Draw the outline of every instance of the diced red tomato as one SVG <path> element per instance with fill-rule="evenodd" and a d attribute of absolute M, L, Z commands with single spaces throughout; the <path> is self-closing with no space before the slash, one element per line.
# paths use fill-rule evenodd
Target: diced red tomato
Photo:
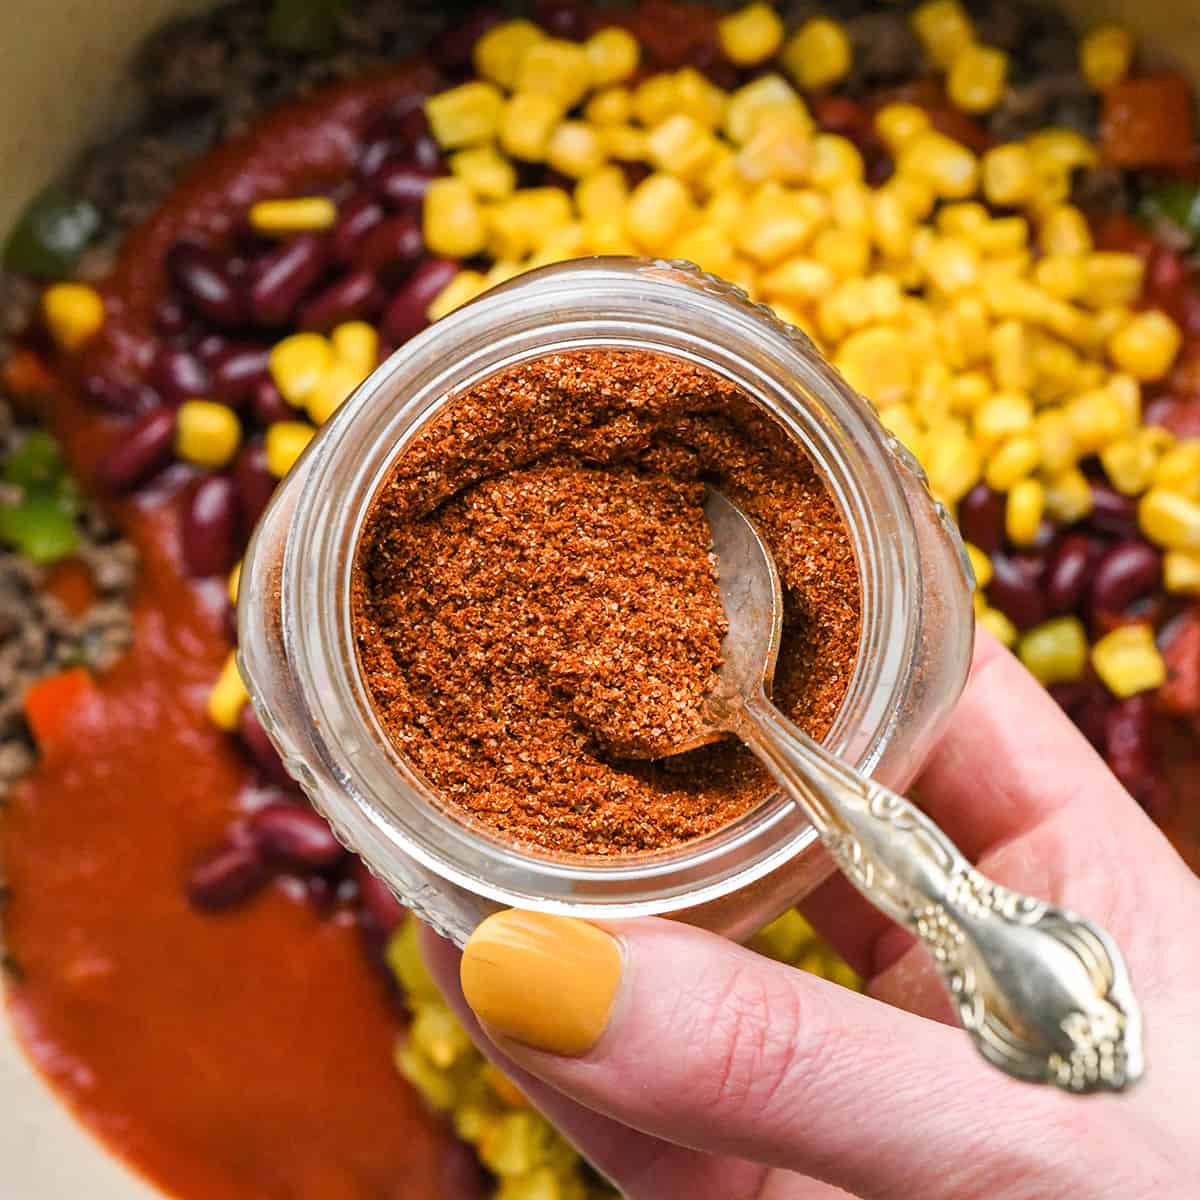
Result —
<path fill-rule="evenodd" d="M 1194 610 L 1183 619 L 1162 651 L 1168 674 L 1167 681 L 1157 692 L 1159 708 L 1174 716 L 1200 716 L 1200 610 Z"/>
<path fill-rule="evenodd" d="M 630 14 L 626 23 L 653 60 L 662 66 L 673 67 L 680 66 L 699 50 L 716 43 L 716 16 L 712 11 L 701 6 L 671 2 L 671 0 L 650 0 Z"/>
<path fill-rule="evenodd" d="M 69 717 L 91 702 L 97 693 L 92 676 L 85 668 L 79 667 L 66 670 L 39 680 L 26 690 L 23 700 L 23 708 L 27 724 L 40 750 L 47 754 L 63 742 Z"/>
<path fill-rule="evenodd" d="M 96 597 L 95 588 L 90 571 L 84 563 L 76 558 L 68 558 L 52 566 L 43 580 L 42 591 L 55 597 L 71 616 L 80 616 L 90 608 Z"/>
<path fill-rule="evenodd" d="M 1101 152 L 1107 162 L 1130 168 L 1186 166 L 1195 160 L 1196 150 L 1192 86 L 1188 80 L 1177 75 L 1125 79 L 1105 90 L 1101 126 Z"/>

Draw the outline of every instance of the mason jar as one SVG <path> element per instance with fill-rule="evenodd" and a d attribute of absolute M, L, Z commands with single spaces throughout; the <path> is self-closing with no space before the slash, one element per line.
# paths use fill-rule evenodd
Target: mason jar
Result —
<path fill-rule="evenodd" d="M 503 369 L 550 354 L 586 348 L 637 348 L 690 361 L 731 379 L 805 448 L 839 508 L 855 549 L 863 596 L 860 645 L 848 689 L 825 742 L 835 753 L 898 791 L 912 783 L 965 685 L 973 641 L 972 572 L 951 517 L 929 494 L 920 467 L 801 333 L 731 286 L 684 263 L 596 257 L 543 268 L 494 289 L 405 344 L 371 375 L 322 429 L 272 500 L 243 561 L 239 605 L 240 665 L 258 715 L 289 769 L 341 840 L 392 888 L 403 903 L 461 945 L 480 919 L 499 907 L 516 906 L 593 919 L 667 914 L 743 940 L 818 885 L 833 869 L 815 831 L 795 803 L 776 792 L 731 825 L 671 849 L 610 857 L 558 854 L 520 845 L 454 816 L 386 735 L 360 675 L 351 622 L 351 574 L 366 513 L 399 456 L 454 395 Z"/>

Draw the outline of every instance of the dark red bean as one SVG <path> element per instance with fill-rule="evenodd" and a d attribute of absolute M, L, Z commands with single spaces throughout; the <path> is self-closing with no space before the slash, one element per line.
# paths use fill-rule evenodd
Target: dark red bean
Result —
<path fill-rule="evenodd" d="M 1094 554 L 1093 542 L 1086 535 L 1072 532 L 1064 537 L 1050 557 L 1043 586 L 1047 608 L 1050 614 L 1056 615 L 1073 611 L 1083 597 L 1089 581 Z"/>
<path fill-rule="evenodd" d="M 369 271 L 377 272 L 393 266 L 410 266 L 420 261 L 424 254 L 424 244 L 422 232 L 418 221 L 408 216 L 394 216 L 382 222 L 369 232 L 360 243 L 355 259 L 358 266 Z"/>
<path fill-rule="evenodd" d="M 1175 717 L 1193 717 L 1200 714 L 1200 609 L 1196 609 L 1177 621 L 1164 639 L 1162 651 L 1167 670 L 1167 681 L 1157 692 L 1157 701 L 1161 710 Z"/>
<path fill-rule="evenodd" d="M 323 919 L 332 915 L 337 905 L 337 893 L 331 881 L 322 875 L 309 875 L 304 878 L 304 889 L 306 898 L 318 916 Z"/>
<path fill-rule="evenodd" d="M 176 425 L 176 411 L 169 408 L 159 408 L 142 416 L 126 430 L 108 453 L 97 465 L 95 479 L 98 486 L 111 493 L 119 493 L 134 489 L 164 468 L 172 460 Z"/>
<path fill-rule="evenodd" d="M 437 142 L 430 133 L 419 137 L 406 147 L 406 153 L 416 167 L 434 176 L 446 173 L 446 164 Z"/>
<path fill-rule="evenodd" d="M 233 473 L 236 482 L 243 528 L 248 531 L 255 525 L 272 496 L 277 482 L 268 469 L 265 449 L 261 439 L 253 439 L 243 446 L 234 464 Z"/>
<path fill-rule="evenodd" d="M 1005 503 L 1003 495 L 991 489 L 984 483 L 979 483 L 968 492 L 961 502 L 959 508 L 959 525 L 964 537 L 986 554 L 990 555 L 1000 549 L 1004 540 L 1005 518 Z"/>
<path fill-rule="evenodd" d="M 1134 798 L 1151 813 L 1160 814 L 1167 800 L 1165 784 L 1155 758 L 1153 724 L 1153 701 L 1147 693 L 1120 700 L 1110 708 L 1106 717 L 1104 757 L 1109 767 Z"/>
<path fill-rule="evenodd" d="M 457 1139 L 447 1139 L 447 1145 L 439 1152 L 438 1181 L 437 1193 L 441 1196 L 450 1197 L 454 1200 L 483 1200 L 494 1193 L 493 1180 L 482 1167 L 477 1154 L 471 1146 Z"/>
<path fill-rule="evenodd" d="M 312 809 L 281 801 L 269 803 L 250 815 L 250 826 L 267 857 L 293 868 L 309 871 L 323 870 L 340 862 L 347 852 L 334 836 L 326 821 Z"/>
<path fill-rule="evenodd" d="M 1086 678 L 1077 681 L 1053 684 L 1048 689 L 1051 695 L 1094 747 L 1103 753 L 1105 742 L 1105 724 L 1108 711 L 1112 704 L 1112 697 L 1095 678 Z"/>
<path fill-rule="evenodd" d="M 327 331 L 341 322 L 375 316 L 387 299 L 373 271 L 357 269 L 347 273 L 304 303 L 297 313 L 296 322 L 301 329 Z"/>
<path fill-rule="evenodd" d="M 409 159 L 397 159 L 390 160 L 381 167 L 376 177 L 376 184 L 379 195 L 386 205 L 394 211 L 416 216 L 420 214 L 432 174 Z"/>
<path fill-rule="evenodd" d="M 330 237 L 331 256 L 337 262 L 348 263 L 353 260 L 363 240 L 384 218 L 384 209 L 373 197 L 359 194 L 347 201 L 339 210 L 339 219 Z"/>
<path fill-rule="evenodd" d="M 216 911 L 232 907 L 246 900 L 261 888 L 269 879 L 269 870 L 257 845 L 251 844 L 229 844 L 222 846 L 192 869 L 187 885 L 188 898 L 193 906 L 205 910 Z"/>
<path fill-rule="evenodd" d="M 81 380 L 81 391 L 89 402 L 109 412 L 131 416 L 145 414 L 160 406 L 163 400 L 151 386 L 131 379 L 116 379 L 106 374 L 90 373 Z"/>
<path fill-rule="evenodd" d="M 1156 399 L 1147 405 L 1143 419 L 1145 424 L 1159 426 L 1167 429 L 1180 439 L 1200 438 L 1200 397 L 1167 395 Z"/>
<path fill-rule="evenodd" d="M 221 334 L 209 333 L 200 338 L 193 347 L 194 351 L 203 362 L 211 367 L 214 362 L 229 347 L 229 341 L 227 337 Z"/>
<path fill-rule="evenodd" d="M 453 260 L 429 259 L 416 269 L 400 289 L 384 314 L 381 325 L 383 336 L 390 344 L 397 345 L 418 333 L 429 324 L 426 314 L 429 305 L 456 274 L 459 266 Z"/>
<path fill-rule="evenodd" d="M 1100 532 L 1114 536 L 1126 538 L 1136 537 L 1138 532 L 1137 517 L 1137 505 L 1135 499 L 1123 495 L 1102 480 L 1093 479 L 1089 481 L 1092 499 L 1092 510 L 1085 522 L 1088 527 Z"/>
<path fill-rule="evenodd" d="M 165 299 L 156 307 L 154 317 L 154 326 L 157 332 L 165 336 L 174 336 L 182 333 L 187 329 L 189 322 L 189 316 L 182 304 L 172 299 Z"/>
<path fill-rule="evenodd" d="M 355 860 L 352 870 L 353 877 L 357 884 L 361 909 L 379 930 L 388 934 L 399 925 L 404 916 L 405 909 L 389 888 L 360 861 Z"/>
<path fill-rule="evenodd" d="M 181 547 L 185 566 L 192 577 L 204 577 L 229 571 L 238 556 L 239 501 L 237 487 L 230 475 L 216 474 L 199 479 L 189 490 L 181 518 Z"/>
<path fill-rule="evenodd" d="M 1162 579 L 1162 557 L 1158 550 L 1141 539 L 1119 543 L 1108 550 L 1096 563 L 1090 595 L 1093 618 L 1103 614 L 1118 616 L 1136 601 L 1154 592 L 1160 587 Z"/>
<path fill-rule="evenodd" d="M 488 5 L 479 7 L 462 18 L 449 23 L 429 44 L 426 52 L 432 64 L 449 73 L 454 74 L 467 70 L 471 65 L 474 45 L 481 35 L 507 17 L 504 8 L 498 5 Z"/>
<path fill-rule="evenodd" d="M 285 788 L 295 787 L 294 782 L 288 774 L 279 753 L 267 735 L 251 705 L 244 705 L 239 720 L 238 730 L 239 736 L 251 759 L 267 780 Z"/>
<path fill-rule="evenodd" d="M 236 343 L 227 346 L 212 359 L 212 397 L 232 407 L 238 408 L 252 400 L 260 384 L 268 380 L 269 347 L 246 343 Z"/>
<path fill-rule="evenodd" d="M 581 5 L 570 0 L 541 0 L 536 7 L 535 21 L 548 33 L 555 37 L 573 40 L 580 40 L 587 36 L 589 24 L 587 15 Z"/>
<path fill-rule="evenodd" d="M 203 362 L 195 355 L 185 350 L 162 347 L 157 354 L 150 375 L 150 383 L 167 402 L 177 404 L 192 398 L 204 398 L 208 395 L 210 383 L 209 373 Z"/>
<path fill-rule="evenodd" d="M 306 292 L 318 279 L 328 262 L 329 244 L 327 239 L 316 235 L 306 234 L 287 241 L 260 263 L 249 293 L 250 314 L 256 322 L 270 327 L 285 323 Z"/>
<path fill-rule="evenodd" d="M 241 292 L 227 262 L 214 250 L 188 243 L 177 243 L 168 253 L 166 263 L 168 278 L 189 309 L 220 326 L 238 325 L 245 318 L 245 308 Z"/>
<path fill-rule="evenodd" d="M 257 383 L 251 400 L 251 412 L 257 424 L 264 428 L 278 421 L 295 419 L 296 411 L 287 402 L 272 379 L 264 378 Z"/>
<path fill-rule="evenodd" d="M 1020 631 L 1030 628 L 1045 619 L 1046 607 L 1039 585 L 1038 574 L 1035 563 L 1005 554 L 992 554 L 993 576 L 986 590 L 990 603 L 1002 612 Z"/>

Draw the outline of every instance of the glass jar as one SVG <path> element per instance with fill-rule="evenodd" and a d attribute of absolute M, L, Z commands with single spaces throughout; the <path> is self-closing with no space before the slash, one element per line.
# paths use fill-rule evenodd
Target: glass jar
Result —
<path fill-rule="evenodd" d="M 338 834 L 414 911 L 461 944 L 481 919 L 500 906 L 518 906 L 597 919 L 664 913 L 743 939 L 811 890 L 833 870 L 814 830 L 794 804 L 777 793 L 730 826 L 670 850 L 603 859 L 553 854 L 517 846 L 452 816 L 383 732 L 359 674 L 350 621 L 350 578 L 358 536 L 371 501 L 399 455 L 448 398 L 503 368 L 554 352 L 593 347 L 640 348 L 694 361 L 736 382 L 800 441 L 826 480 L 855 545 L 862 586 L 862 640 L 848 692 L 825 742 L 841 756 L 899 791 L 912 782 L 961 692 L 969 667 L 973 626 L 971 569 L 949 515 L 930 497 L 916 461 L 881 426 L 870 407 L 823 361 L 808 338 L 729 285 L 676 261 L 582 259 L 523 275 L 442 320 L 387 359 L 327 423 L 275 495 L 244 559 L 239 607 L 240 662 L 256 711 L 292 773 Z"/>

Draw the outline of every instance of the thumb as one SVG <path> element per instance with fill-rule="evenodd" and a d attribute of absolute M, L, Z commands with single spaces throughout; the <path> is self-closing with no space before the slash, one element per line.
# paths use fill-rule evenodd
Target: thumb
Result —
<path fill-rule="evenodd" d="M 518 1065 L 585 1106 L 660 1139 L 713 1153 L 741 1157 L 797 1171 L 867 1197 L 1027 1196 L 1030 1179 L 1053 1179 L 1056 1194 L 1094 1195 L 1096 1162 L 1078 1154 L 1078 1139 L 1085 1124 L 1090 1142 L 1109 1121 L 1116 1141 L 1117 1101 L 1097 1096 L 1080 1101 L 1005 1079 L 977 1058 L 963 1032 L 886 1005 L 766 959 L 700 930 L 665 920 L 629 921 L 601 928 L 575 919 L 511 910 L 485 919 L 465 947 L 460 971 L 464 997 L 489 1034 Z M 1112 1174 L 1105 1195 L 1127 1194 Z"/>

